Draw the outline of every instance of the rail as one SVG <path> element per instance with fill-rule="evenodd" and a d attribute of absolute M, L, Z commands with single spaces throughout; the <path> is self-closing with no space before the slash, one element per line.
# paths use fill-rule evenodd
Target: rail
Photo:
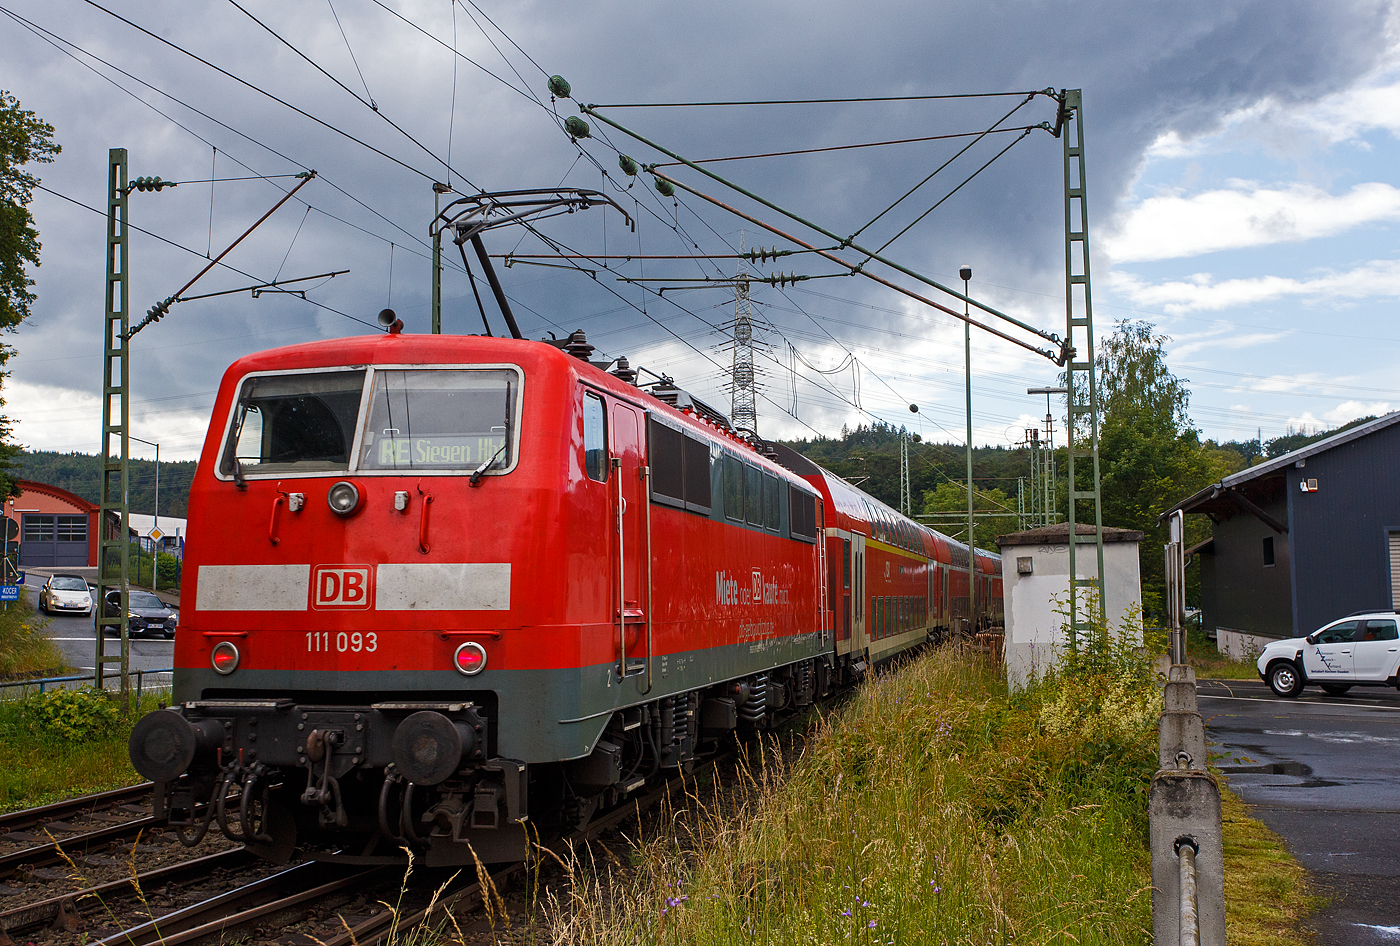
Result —
<path fill-rule="evenodd" d="M 97 672 L 87 674 L 39 678 L 29 678 L 6 681 L 0 681 L 0 690 L 38 685 L 40 694 L 45 693 L 47 686 L 79 681 L 97 681 Z M 136 696 L 139 704 L 142 693 L 144 675 L 166 675 L 173 674 L 173 667 L 146 670 L 138 669 L 129 672 L 136 678 Z M 119 674 L 106 673 L 103 678 L 111 678 Z"/>

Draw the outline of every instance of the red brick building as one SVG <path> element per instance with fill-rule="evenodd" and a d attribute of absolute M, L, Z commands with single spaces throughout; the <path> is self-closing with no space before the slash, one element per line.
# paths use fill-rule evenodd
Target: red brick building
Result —
<path fill-rule="evenodd" d="M 98 525 L 99 507 L 77 495 L 59 487 L 20 479 L 21 496 L 5 500 L 4 516 L 19 525 L 19 566 L 62 567 L 96 566 L 98 562 Z"/>

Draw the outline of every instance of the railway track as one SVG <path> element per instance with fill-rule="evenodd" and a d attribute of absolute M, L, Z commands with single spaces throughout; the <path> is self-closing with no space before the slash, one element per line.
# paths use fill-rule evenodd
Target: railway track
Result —
<path fill-rule="evenodd" d="M 150 812 L 151 783 L 78 797 L 52 804 L 0 815 L 0 881 L 9 878 L 17 873 L 49 868 L 69 860 L 80 861 L 117 843 L 134 840 L 166 825 L 166 819 L 151 817 Z"/>
<path fill-rule="evenodd" d="M 91 927 L 104 911 L 110 913 L 169 883 L 191 884 L 205 880 L 219 871 L 239 871 L 254 863 L 254 855 L 238 848 L 160 868 L 51 897 L 0 913 L 0 932 L 10 937 L 46 926 L 76 932 L 75 927 Z"/>
<path fill-rule="evenodd" d="M 101 813 L 122 805 L 136 805 L 149 797 L 153 789 L 153 783 L 147 782 L 136 785 L 78 797 L 43 806 L 21 810 L 0 815 L 0 834 L 29 830 L 51 822 Z"/>
<path fill-rule="evenodd" d="M 486 892 L 474 871 L 436 872 L 438 878 L 409 891 L 393 909 L 382 908 L 381 902 L 396 902 L 405 874 L 402 866 L 353 867 L 312 860 L 153 919 L 148 919 L 94 942 L 100 946 L 192 946 L 237 940 L 258 941 L 260 932 L 303 924 L 316 926 L 315 939 L 326 946 L 377 946 L 451 910 L 458 914 L 480 908 Z M 594 838 L 653 806 L 683 784 L 678 777 L 623 806 L 601 816 L 549 846 L 554 853 L 564 855 L 568 847 Z M 487 873 L 491 884 L 501 890 L 525 873 L 527 864 L 512 864 Z M 56 918 L 61 905 L 35 904 L 33 923 L 44 922 L 39 913 Z M 717 764 L 713 760 L 696 771 L 702 771 Z M 339 916 L 336 911 L 349 905 L 350 909 Z M 6 925 L 6 915 L 0 915 L 0 926 Z M 102 889 L 118 890 L 116 883 Z"/>

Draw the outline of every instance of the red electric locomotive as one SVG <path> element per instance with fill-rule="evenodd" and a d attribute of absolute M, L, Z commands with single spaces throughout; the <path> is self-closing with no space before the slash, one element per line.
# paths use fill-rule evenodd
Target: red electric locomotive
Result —
<path fill-rule="evenodd" d="M 405 336 L 391 333 L 286 347 L 239 359 L 222 381 L 191 494 L 173 705 L 142 718 L 130 737 L 133 765 L 158 784 L 157 803 L 194 845 L 212 825 L 266 857 L 282 861 L 300 843 L 329 842 L 339 860 L 395 860 L 407 844 L 433 865 L 519 859 L 528 851 L 527 820 L 546 830 L 581 821 L 641 787 L 649 777 L 704 756 L 731 729 L 763 726 L 858 678 L 866 669 L 966 619 L 966 547 L 908 520 L 789 450 L 761 452 L 731 431 L 722 416 L 668 383 L 643 391 L 628 368 L 593 364 L 581 332 L 564 343 L 467 336 Z M 1000 606 L 999 558 L 978 552 L 982 621 Z"/>

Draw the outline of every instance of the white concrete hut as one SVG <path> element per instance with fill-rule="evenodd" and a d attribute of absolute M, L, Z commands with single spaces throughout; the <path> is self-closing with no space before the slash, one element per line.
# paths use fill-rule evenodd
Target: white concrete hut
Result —
<path fill-rule="evenodd" d="M 1069 643 L 1064 629 L 1069 569 L 1068 522 L 1001 536 L 997 540 L 1003 559 L 1003 590 L 1005 610 L 1005 661 L 1009 686 L 1016 688 L 1049 669 Z M 1137 530 L 1104 527 L 1105 613 L 1112 633 L 1122 636 L 1125 616 L 1140 611 L 1141 599 L 1139 544 L 1145 534 Z M 1076 528 L 1076 569 L 1080 578 L 1094 578 L 1098 572 L 1092 525 L 1079 523 Z M 1136 626 L 1128 633 L 1138 634 Z"/>

